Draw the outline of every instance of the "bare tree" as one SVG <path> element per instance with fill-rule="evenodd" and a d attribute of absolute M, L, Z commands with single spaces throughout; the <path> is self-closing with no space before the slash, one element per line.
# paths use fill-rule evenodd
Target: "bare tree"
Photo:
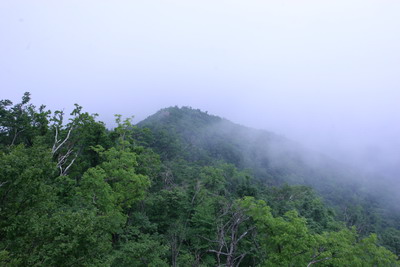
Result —
<path fill-rule="evenodd" d="M 53 123 L 54 132 L 54 142 L 52 148 L 52 154 L 57 160 L 57 167 L 60 171 L 60 176 L 66 175 L 78 157 L 82 150 L 82 148 L 80 148 L 75 144 L 77 143 L 76 132 L 80 130 L 78 126 L 81 120 L 80 115 L 82 114 L 80 113 L 81 107 L 76 104 L 76 109 L 70 114 L 75 116 L 75 118 L 70 119 L 70 123 L 64 125 L 64 111 L 55 111 L 52 119 Z M 75 139 L 73 137 L 75 132 Z"/>
<path fill-rule="evenodd" d="M 256 227 L 245 228 L 247 227 L 242 227 L 245 221 L 249 220 L 249 216 L 245 215 L 244 211 L 240 208 L 232 204 L 229 204 L 223 208 L 220 217 L 219 215 L 220 222 L 217 226 L 217 240 L 208 240 L 211 242 L 216 244 L 216 249 L 211 249 L 207 252 L 215 253 L 218 261 L 218 266 L 234 267 L 239 266 L 241 262 L 244 258 L 250 251 L 239 251 L 239 245 L 240 241 L 251 233 Z M 228 220 L 224 220 L 227 216 Z M 222 262 L 225 258 L 225 263 Z"/>

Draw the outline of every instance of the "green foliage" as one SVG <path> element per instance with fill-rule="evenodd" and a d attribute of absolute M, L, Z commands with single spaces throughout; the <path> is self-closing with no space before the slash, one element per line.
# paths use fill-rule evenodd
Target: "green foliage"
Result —
<path fill-rule="evenodd" d="M 12 106 L 13 103 L 9 100 L 0 100 L 0 142 L 2 146 L 9 146 L 21 144 L 32 145 L 35 137 L 47 135 L 50 111 L 46 111 L 44 105 L 40 106 L 38 111 L 34 105 L 30 104 L 30 93 L 26 92 L 22 98 L 22 102 Z"/>
<path fill-rule="evenodd" d="M 252 198 L 246 198 L 240 201 L 241 205 L 245 208 L 254 221 L 259 234 L 259 242 L 264 253 L 262 262 L 262 266 L 309 266 L 318 263 L 323 266 L 398 266 L 397 257 L 388 250 L 377 245 L 377 238 L 374 234 L 357 242 L 359 238 L 354 230 L 343 229 L 337 232 L 324 232 L 321 234 L 313 234 L 308 230 L 305 219 L 298 216 L 297 212 L 293 211 L 289 211 L 282 217 L 273 217 L 271 210 L 264 201 L 257 201 Z"/>
<path fill-rule="evenodd" d="M 99 153 L 105 159 L 98 167 L 104 171 L 105 176 L 105 180 L 111 187 L 113 191 L 113 194 L 116 199 L 117 204 L 122 208 L 130 208 L 132 204 L 141 199 L 144 195 L 146 190 L 150 184 L 149 180 L 146 176 L 136 173 L 135 168 L 137 166 L 136 155 L 135 153 L 115 148 L 112 148 L 106 151 L 101 151 L 103 148 L 98 148 Z"/>
<path fill-rule="evenodd" d="M 20 262 L 16 265 L 27 266 L 101 266 L 111 249 L 111 229 L 110 222 L 116 219 L 110 216 L 109 220 L 96 216 L 95 212 L 90 208 L 64 206 L 63 202 L 58 193 L 55 164 L 53 163 L 50 151 L 41 147 L 24 148 L 23 146 L 17 146 L 8 153 L 1 155 L 1 175 L 3 185 L 0 189 L 2 194 L 1 225 L 2 247 L 7 248 L 11 259 Z"/>
<path fill-rule="evenodd" d="M 168 247 L 161 244 L 158 237 L 140 233 L 138 230 L 134 230 L 129 232 L 130 234 L 124 236 L 125 240 L 117 251 L 111 266 L 119 266 L 158 267 L 169 266 L 165 260 L 165 256 L 167 252 Z"/>
<path fill-rule="evenodd" d="M 367 213 L 368 206 L 375 201 L 353 194 L 344 209 L 336 210 L 344 221 L 338 221 L 335 213 L 310 187 L 281 184 L 283 180 L 300 179 L 315 182 L 314 178 L 307 180 L 303 175 L 312 173 L 300 166 L 296 158 L 286 154 L 281 158 L 286 167 L 278 166 L 267 158 L 263 158 L 255 146 L 250 150 L 242 143 L 243 129 L 217 117 L 189 108 L 173 108 L 163 110 L 138 126 L 147 125 L 149 129 L 132 125 L 131 118 L 123 119 L 120 115 L 116 116 L 117 128 L 108 131 L 104 124 L 96 120 L 96 114 L 88 114 L 77 104 L 65 123 L 63 111 L 45 111 L 44 105 L 38 109 L 30 103 L 30 95 L 26 92 L 20 104 L 13 105 L 8 99 L 0 102 L 0 266 L 11 266 L 234 266 L 399 266 L 395 254 L 399 254 L 399 229 L 386 228 L 378 236 L 370 233 L 380 225 L 379 213 Z M 250 134 L 249 138 L 273 141 L 284 145 L 284 140 L 266 133 L 260 137 Z M 268 168 L 257 166 L 262 161 Z M 378 244 L 382 243 L 393 252 Z"/>
<path fill-rule="evenodd" d="M 383 231 L 381 238 L 381 243 L 385 244 L 387 247 L 389 249 L 399 257 L 400 257 L 400 231 L 394 228 L 388 228 Z"/>
<path fill-rule="evenodd" d="M 211 192 L 218 194 L 222 194 L 223 195 L 225 190 L 227 181 L 226 180 L 223 175 L 223 171 L 221 169 L 210 167 L 204 167 L 199 175 L 200 180 L 203 182 L 205 188 Z"/>
<path fill-rule="evenodd" d="M 342 226 L 335 221 L 335 215 L 332 209 L 328 209 L 323 202 L 315 193 L 311 188 L 304 186 L 290 186 L 286 184 L 280 187 L 270 187 L 266 188 L 264 193 L 262 194 L 264 199 L 271 204 L 274 216 L 283 216 L 287 211 L 296 210 L 302 217 L 306 218 L 308 226 L 312 231 L 319 233 L 326 229 L 337 230 Z"/>
<path fill-rule="evenodd" d="M 44 219 L 38 230 L 37 236 L 41 239 L 41 246 L 36 249 L 35 256 L 29 264 L 38 264 L 42 266 L 109 266 L 108 257 L 112 250 L 111 234 L 114 227 L 110 222 L 116 218 L 106 218 L 103 216 L 98 216 L 94 210 L 86 209 L 81 209 L 77 211 L 69 209 L 55 212 L 49 219 Z"/>

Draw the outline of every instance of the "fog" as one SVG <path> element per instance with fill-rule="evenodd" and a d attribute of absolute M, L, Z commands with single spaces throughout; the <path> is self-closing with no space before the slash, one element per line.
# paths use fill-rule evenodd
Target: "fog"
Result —
<path fill-rule="evenodd" d="M 100 114 L 100 119 L 112 127 L 114 114 L 133 115 L 140 121 L 160 109 L 169 106 L 192 106 L 241 124 L 278 133 L 313 150 L 325 153 L 339 160 L 353 164 L 366 171 L 384 173 L 394 178 L 400 171 L 400 114 L 400 2 L 392 0 L 278 1 L 218 1 L 214 0 L 192 1 L 177 0 L 165 1 L 78 1 L 24 1 L 0 1 L 0 85 L 1 99 L 10 99 L 17 102 L 25 91 L 31 92 L 34 104 L 45 104 L 51 109 L 71 110 L 74 103 L 82 105 L 87 111 Z"/>

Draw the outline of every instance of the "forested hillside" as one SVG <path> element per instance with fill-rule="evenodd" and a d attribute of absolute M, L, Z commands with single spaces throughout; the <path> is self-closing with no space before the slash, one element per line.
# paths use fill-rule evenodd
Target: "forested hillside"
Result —
<path fill-rule="evenodd" d="M 30 96 L 27 92 L 20 103 L 15 104 L 8 100 L 1 100 L 0 106 L 0 266 L 399 266 L 400 238 L 398 215 L 385 205 L 387 198 L 378 198 L 363 187 L 361 179 L 349 179 L 357 174 L 354 170 L 323 156 L 310 153 L 293 142 L 269 132 L 249 129 L 192 108 L 172 108 L 164 109 L 135 126 L 129 120 L 116 115 L 116 127 L 110 130 L 92 114 L 85 112 L 78 104 L 68 117 L 61 111 L 49 111 L 43 106 L 37 107 L 30 103 Z"/>
<path fill-rule="evenodd" d="M 267 131 L 248 128 L 198 110 L 186 107 L 181 108 L 173 107 L 161 110 L 140 123 L 140 127 L 151 129 L 155 141 L 150 146 L 167 162 L 174 162 L 178 159 L 182 159 L 202 165 L 209 165 L 219 161 L 231 164 L 241 170 L 247 170 L 254 178 L 258 182 L 265 186 L 280 186 L 284 184 L 309 186 L 316 190 L 330 206 L 334 207 L 338 218 L 349 226 L 357 226 L 358 231 L 363 235 L 373 232 L 380 231 L 389 226 L 400 228 L 400 212 L 398 205 L 397 192 L 389 190 L 390 186 L 370 182 L 374 180 L 380 181 L 383 177 L 377 176 L 371 177 L 361 171 L 319 153 L 313 152 L 286 138 Z"/>

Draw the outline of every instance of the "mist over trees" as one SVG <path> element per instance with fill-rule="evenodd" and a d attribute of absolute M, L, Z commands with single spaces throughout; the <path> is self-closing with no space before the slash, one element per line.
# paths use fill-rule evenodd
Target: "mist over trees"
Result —
<path fill-rule="evenodd" d="M 68 116 L 62 111 L 51 111 L 42 106 L 37 107 L 30 102 L 30 93 L 25 93 L 20 103 L 15 104 L 8 100 L 0 100 L 0 266 L 7 266 L 399 266 L 400 244 L 400 212 L 392 209 L 393 203 L 385 188 L 373 192 L 356 177 L 357 171 L 324 156 L 313 154 L 289 140 L 269 132 L 250 129 L 195 109 L 174 107 L 161 110 L 135 126 L 129 118 L 116 117 L 116 127 L 111 130 L 77 104 Z"/>

